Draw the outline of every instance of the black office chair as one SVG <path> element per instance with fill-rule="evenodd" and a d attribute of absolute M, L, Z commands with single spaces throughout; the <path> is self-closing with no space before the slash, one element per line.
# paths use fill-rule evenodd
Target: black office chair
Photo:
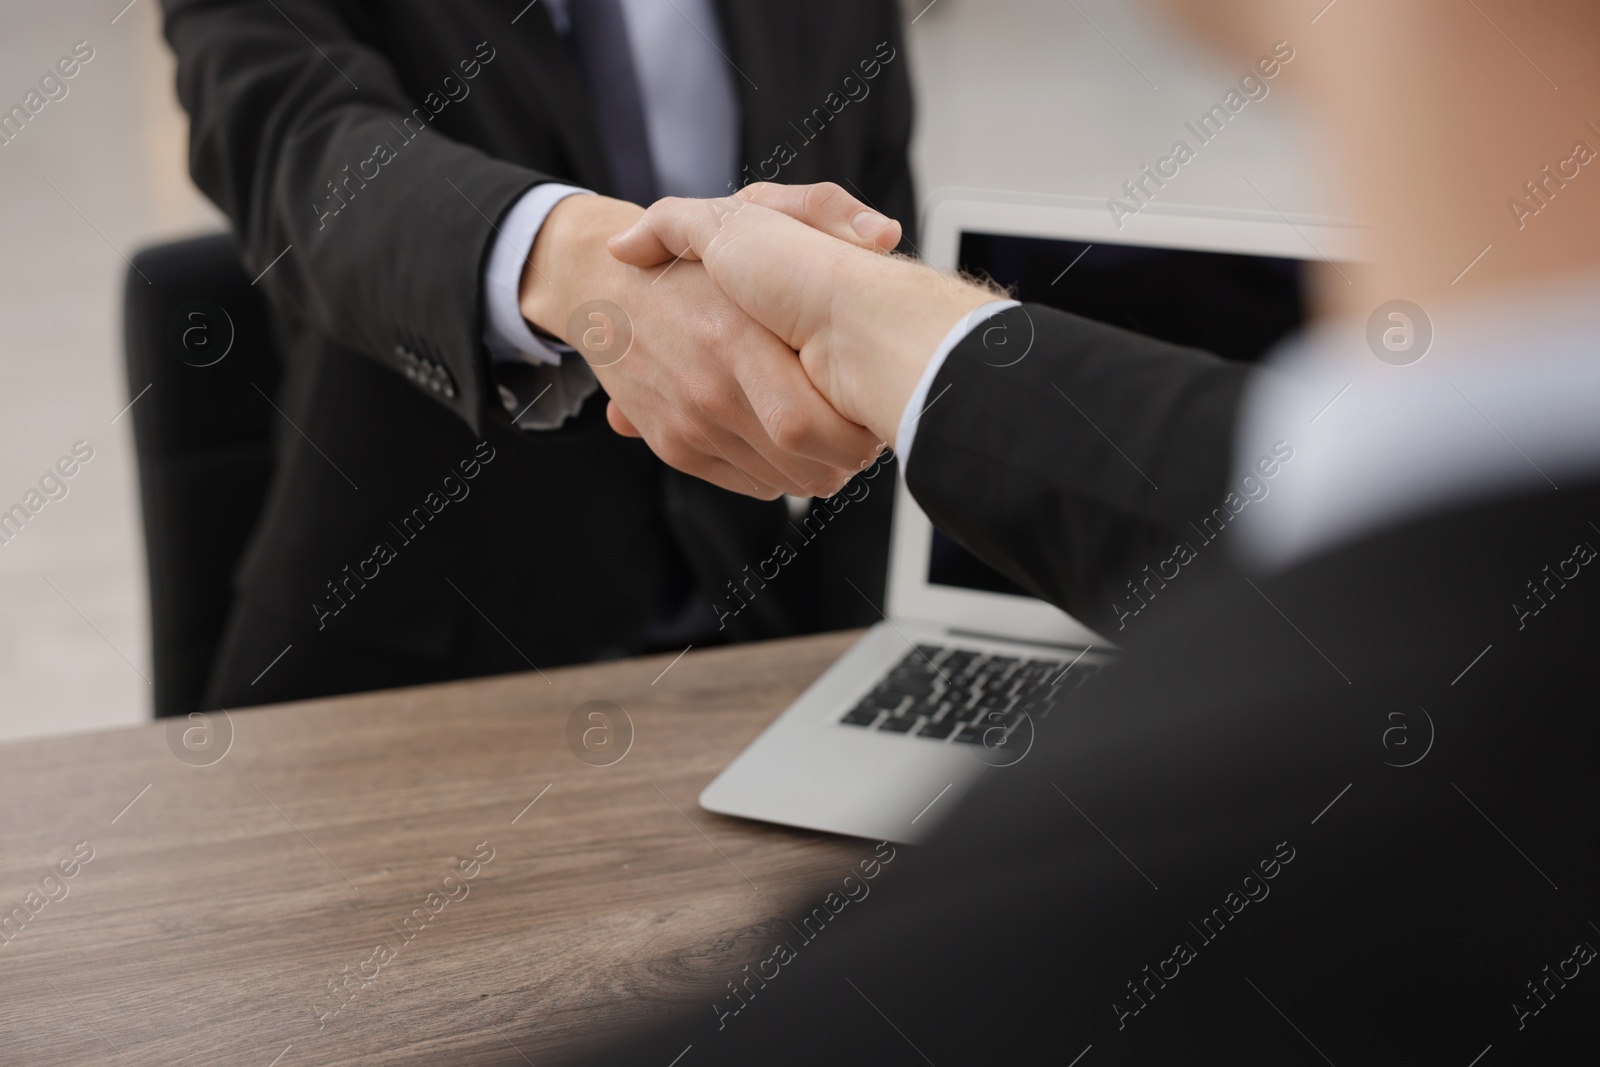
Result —
<path fill-rule="evenodd" d="M 202 709 L 202 697 L 234 597 L 233 576 L 265 500 L 272 473 L 272 436 L 278 415 L 264 397 L 275 397 L 280 368 L 263 300 L 243 270 L 237 241 L 227 233 L 152 247 L 134 256 L 124 293 L 124 339 L 148 567 L 155 716 L 174 716 Z"/>

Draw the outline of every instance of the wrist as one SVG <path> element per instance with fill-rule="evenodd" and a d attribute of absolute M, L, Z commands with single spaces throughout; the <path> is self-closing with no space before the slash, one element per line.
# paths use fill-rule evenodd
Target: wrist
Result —
<path fill-rule="evenodd" d="M 882 259 L 865 262 L 859 275 L 840 288 L 852 310 L 836 314 L 831 333 L 842 344 L 829 356 L 839 378 L 840 414 L 871 429 L 882 441 L 894 441 L 904 412 L 928 364 L 953 327 L 978 308 L 994 299 L 994 294 L 929 267 L 903 260 L 886 263 Z"/>
<path fill-rule="evenodd" d="M 644 211 L 635 204 L 600 196 L 572 196 L 561 201 L 550 211 L 535 240 L 522 273 L 519 290 L 519 307 L 524 318 L 535 328 L 570 344 L 573 340 L 566 336 L 571 313 L 584 301 L 603 297 L 603 276 L 620 268 L 605 246 L 609 237 L 630 227 Z"/>

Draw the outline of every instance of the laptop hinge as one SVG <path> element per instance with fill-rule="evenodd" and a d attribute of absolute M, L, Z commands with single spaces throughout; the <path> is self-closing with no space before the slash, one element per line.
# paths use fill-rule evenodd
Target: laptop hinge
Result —
<path fill-rule="evenodd" d="M 1055 642 L 1036 639 L 1022 638 L 1004 634 L 996 634 L 950 627 L 945 627 L 946 633 L 954 637 L 967 637 L 1054 649 L 1079 651 L 1094 647 L 1095 646 L 1069 642 Z"/>

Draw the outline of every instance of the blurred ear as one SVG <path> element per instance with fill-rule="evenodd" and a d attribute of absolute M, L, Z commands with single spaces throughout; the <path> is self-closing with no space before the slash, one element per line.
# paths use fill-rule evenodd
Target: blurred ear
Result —
<path fill-rule="evenodd" d="M 1160 0 L 1154 7 L 1171 16 L 1181 30 L 1190 33 L 1204 44 L 1229 58 L 1245 62 L 1253 61 L 1268 40 L 1268 32 L 1262 28 L 1276 25 L 1281 19 L 1281 0 Z M 1307 19 L 1316 13 L 1314 7 Z"/>

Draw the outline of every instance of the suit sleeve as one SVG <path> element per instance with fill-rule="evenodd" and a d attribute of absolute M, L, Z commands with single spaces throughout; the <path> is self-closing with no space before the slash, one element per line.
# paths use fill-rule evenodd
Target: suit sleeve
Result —
<path fill-rule="evenodd" d="M 432 385 L 431 394 L 480 432 L 487 401 L 496 400 L 483 349 L 482 271 L 499 219 L 526 189 L 550 177 L 497 159 L 434 131 L 430 120 L 450 102 L 439 93 L 412 100 L 387 58 L 360 38 L 351 13 L 343 5 L 315 0 L 164 0 L 166 36 L 177 56 L 177 94 L 191 118 L 190 172 L 197 185 L 230 218 L 243 247 L 247 270 L 280 313 L 349 348 Z M 487 42 L 461 60 L 480 65 L 494 60 Z"/>
<path fill-rule="evenodd" d="M 1234 422 L 1250 368 L 1049 308 L 1027 304 L 1000 313 L 955 346 L 931 385 L 929 404 L 919 421 L 906 477 L 909 489 L 934 523 L 994 568 L 1097 629 L 1114 630 L 1113 598 L 1148 565 L 1171 554 L 1177 541 L 1196 536 L 1187 529 L 1218 506 L 1227 492 Z"/>

